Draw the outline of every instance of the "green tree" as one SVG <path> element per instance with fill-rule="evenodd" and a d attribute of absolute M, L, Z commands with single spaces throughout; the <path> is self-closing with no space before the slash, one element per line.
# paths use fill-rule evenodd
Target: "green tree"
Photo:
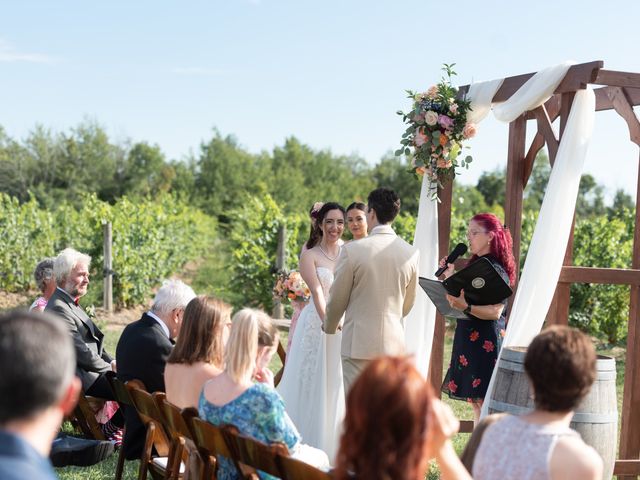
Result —
<path fill-rule="evenodd" d="M 421 180 L 417 180 L 414 174 L 409 171 L 410 167 L 405 161 L 389 152 L 380 161 L 373 169 L 373 179 L 377 187 L 387 187 L 393 189 L 400 196 L 402 204 L 401 211 L 416 216 L 418 212 L 419 199 L 421 188 Z"/>
<path fill-rule="evenodd" d="M 477 183 L 476 188 L 482 195 L 486 204 L 490 206 L 496 204 L 504 206 L 505 204 L 506 178 L 506 170 L 503 168 L 496 168 L 495 170 L 482 173 Z"/>

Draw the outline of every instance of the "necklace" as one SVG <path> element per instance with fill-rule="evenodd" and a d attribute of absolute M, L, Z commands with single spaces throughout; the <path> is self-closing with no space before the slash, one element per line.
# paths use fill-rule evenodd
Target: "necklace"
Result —
<path fill-rule="evenodd" d="M 321 252 L 327 259 L 333 262 L 334 261 L 337 259 L 340 253 L 341 249 L 341 247 L 338 247 L 338 251 L 336 255 L 333 257 L 329 256 L 325 251 L 320 244 L 318 245 Z"/>

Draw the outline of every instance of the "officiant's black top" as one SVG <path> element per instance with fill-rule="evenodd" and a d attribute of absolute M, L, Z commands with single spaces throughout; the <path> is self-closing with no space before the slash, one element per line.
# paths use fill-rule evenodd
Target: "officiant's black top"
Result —
<path fill-rule="evenodd" d="M 504 334 L 506 315 L 506 307 L 499 320 L 483 320 L 470 315 L 463 319 L 458 319 L 453 342 L 451 361 L 441 389 L 452 398 L 463 400 L 475 400 L 484 399 Z M 490 254 L 483 257 L 489 260 L 508 285 L 509 277 L 501 263 Z M 507 298 L 502 303 L 506 305 Z"/>

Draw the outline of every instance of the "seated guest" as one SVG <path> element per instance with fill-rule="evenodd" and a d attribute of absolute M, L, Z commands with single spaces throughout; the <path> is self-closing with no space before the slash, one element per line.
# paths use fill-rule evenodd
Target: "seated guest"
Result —
<path fill-rule="evenodd" d="M 0 478 L 7 480 L 29 479 L 52 480 L 57 478 L 48 459 L 53 439 L 57 434 L 64 417 L 72 411 L 77 400 L 81 384 L 74 374 L 76 364 L 73 345 L 65 328 L 58 320 L 44 316 L 21 312 L 15 312 L 0 316 L 0 363 L 3 367 L 3 372 L 0 376 Z"/>
<path fill-rule="evenodd" d="M 346 413 L 334 477 L 336 480 L 367 479 L 421 480 L 425 478 L 430 458 L 435 457 L 438 463 L 442 479 L 471 479 L 455 452 L 449 437 L 458 431 L 459 424 L 448 407 L 434 396 L 430 387 L 417 370 L 410 359 L 403 357 L 379 357 L 368 364 L 352 386 L 347 398 Z"/>
<path fill-rule="evenodd" d="M 71 248 L 67 248 L 58 255 L 54 262 L 54 271 L 57 287 L 47 304 L 45 311 L 63 319 L 72 337 L 75 349 L 77 366 L 76 373 L 82 382 L 83 391 L 88 395 L 106 399 L 115 400 L 108 382 L 104 374 L 109 371 L 115 371 L 115 362 L 103 347 L 103 334 L 78 303 L 79 299 L 86 294 L 89 282 L 89 273 L 90 257 Z"/>
<path fill-rule="evenodd" d="M 578 330 L 563 326 L 551 326 L 535 337 L 526 352 L 524 367 L 533 389 L 535 410 L 525 415 L 519 416 L 508 415 L 486 428 L 473 463 L 473 479 L 509 479 L 594 480 L 602 478 L 603 463 L 595 450 L 583 442 L 578 433 L 569 427 L 575 409 L 587 394 L 596 376 L 596 353 L 590 339 Z"/>
<path fill-rule="evenodd" d="M 124 382 L 135 379 L 142 381 L 149 392 L 165 391 L 164 376 L 165 365 L 174 345 L 174 340 L 179 333 L 185 308 L 195 295 L 191 287 L 178 280 L 165 281 L 155 296 L 151 310 L 143 314 L 141 319 L 128 325 L 121 334 L 116 349 L 116 356 L 118 367 L 118 377 Z M 143 447 L 146 430 L 134 409 L 126 409 L 125 414 L 126 426 L 123 446 L 126 459 L 139 458 Z"/>
<path fill-rule="evenodd" d="M 34 278 L 37 286 L 42 294 L 41 296 L 36 299 L 30 307 L 28 311 L 44 311 L 48 301 L 55 291 L 56 289 L 56 283 L 53 271 L 53 267 L 55 258 L 46 258 L 38 263 L 34 272 Z"/>
<path fill-rule="evenodd" d="M 164 374 L 166 397 L 173 404 L 181 408 L 192 407 L 197 408 L 199 397 L 205 382 L 221 373 L 223 368 L 223 350 L 229 336 L 231 324 L 231 307 L 225 303 L 217 299 L 205 296 L 198 296 L 189 302 L 185 310 L 181 330 L 175 346 L 169 356 Z"/>
<path fill-rule="evenodd" d="M 302 444 L 299 433 L 286 413 L 282 399 L 273 388 L 273 375 L 267 366 L 278 346 L 278 331 L 267 314 L 257 310 L 243 309 L 233 317 L 231 332 L 225 351 L 225 368 L 223 372 L 206 383 L 200 397 L 199 406 L 200 417 L 215 425 L 231 424 L 237 427 L 241 434 L 249 436 L 268 444 L 280 441 L 286 445 L 293 456 L 321 468 L 328 468 L 328 458 L 324 452 Z M 241 478 L 230 460 L 221 458 L 217 475 L 219 479 L 237 479 Z M 261 472 L 260 478 L 273 478 Z"/>

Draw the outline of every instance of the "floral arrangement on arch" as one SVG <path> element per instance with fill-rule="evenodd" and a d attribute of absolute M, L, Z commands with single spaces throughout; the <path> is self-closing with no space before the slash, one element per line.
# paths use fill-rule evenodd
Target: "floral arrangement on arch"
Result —
<path fill-rule="evenodd" d="M 407 113 L 401 111 L 397 112 L 408 126 L 402 137 L 401 146 L 395 153 L 398 157 L 403 154 L 411 158 L 412 171 L 419 177 L 426 175 L 430 181 L 429 190 L 432 200 L 438 200 L 438 187 L 442 188 L 444 182 L 454 178 L 457 173 L 456 169 L 461 167 L 468 168 L 468 164 L 472 162 L 472 157 L 459 158 L 462 151 L 464 141 L 476 135 L 476 124 L 466 122 L 467 113 L 470 109 L 470 102 L 463 98 L 458 98 L 458 90 L 452 85 L 451 78 L 457 73 L 452 69 L 455 64 L 444 64 L 442 69 L 445 73 L 440 82 L 430 87 L 426 92 L 417 93 L 407 89 L 408 97 L 413 100 L 413 109 Z"/>
<path fill-rule="evenodd" d="M 310 290 L 309 288 L 302 278 L 300 272 L 296 271 L 287 272 L 283 271 L 278 274 L 275 285 L 273 289 L 273 298 L 278 299 L 283 302 L 292 301 L 307 301 L 310 297 Z"/>

